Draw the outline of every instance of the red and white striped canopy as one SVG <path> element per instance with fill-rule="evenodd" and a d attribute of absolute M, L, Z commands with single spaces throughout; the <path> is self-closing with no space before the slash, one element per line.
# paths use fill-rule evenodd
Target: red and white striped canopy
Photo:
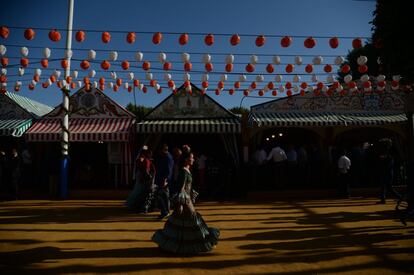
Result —
<path fill-rule="evenodd" d="M 69 139 L 72 142 L 84 142 L 107 141 L 121 141 L 125 142 L 128 141 L 132 123 L 133 123 L 133 119 L 129 118 L 69 118 L 69 130 L 70 134 Z M 37 122 L 25 133 L 28 141 L 42 142 L 59 141 L 61 140 L 61 118 L 46 118 Z"/>

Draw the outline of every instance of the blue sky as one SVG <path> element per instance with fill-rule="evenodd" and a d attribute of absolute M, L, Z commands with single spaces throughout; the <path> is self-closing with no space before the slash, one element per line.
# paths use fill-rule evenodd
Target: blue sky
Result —
<path fill-rule="evenodd" d="M 258 54 L 259 62 L 254 75 L 248 75 L 248 84 L 255 79 L 255 75 L 265 71 L 266 63 L 272 63 L 272 55 L 280 55 L 283 63 L 294 63 L 294 55 L 310 55 L 302 57 L 305 65 L 297 67 L 296 72 L 303 73 L 303 67 L 317 55 L 324 56 L 324 63 L 332 63 L 335 55 L 346 55 L 351 46 L 352 39 L 340 39 L 340 46 L 336 49 L 331 49 L 328 45 L 328 38 L 318 38 L 316 48 L 306 49 L 303 45 L 304 38 L 293 38 L 293 44 L 288 48 L 282 48 L 278 37 L 268 37 L 264 46 L 259 48 L 255 46 L 255 36 L 241 36 L 241 43 L 234 47 L 229 44 L 230 35 L 215 35 L 215 45 L 209 47 L 203 43 L 204 35 L 190 35 L 190 42 L 185 47 L 178 44 L 178 34 L 168 34 L 168 32 L 181 33 L 252 34 L 328 37 L 370 37 L 372 14 L 375 8 L 375 1 L 330 0 L 286 0 L 274 1 L 258 0 L 252 1 L 209 0 L 141 1 L 75 0 L 73 29 L 121 31 L 126 33 L 112 33 L 111 43 L 103 44 L 100 39 L 100 32 L 87 32 L 87 39 L 82 44 L 73 40 L 74 59 L 86 59 L 88 49 L 102 50 L 97 52 L 97 60 L 107 59 L 110 50 L 115 50 L 119 52 L 118 63 L 126 59 L 130 61 L 136 76 L 145 82 L 145 74 L 134 60 L 134 51 L 144 51 L 144 60 L 152 60 L 152 73 L 162 86 L 166 86 L 160 64 L 157 60 L 159 51 L 167 53 L 167 59 L 172 60 L 174 69 L 182 70 L 181 52 L 190 53 L 194 71 L 202 70 L 201 55 L 195 53 L 210 53 L 217 73 L 210 75 L 210 82 L 213 87 L 224 70 L 225 55 L 231 53 L 235 55 L 235 66 L 233 75 L 229 74 L 224 91 L 217 97 L 211 88 L 209 94 L 227 108 L 241 105 L 242 91 L 230 96 L 227 91 L 238 78 L 238 73 L 243 73 L 245 64 L 249 62 L 250 54 Z M 51 58 L 62 58 L 63 51 L 55 48 L 64 48 L 66 39 L 56 43 L 50 41 L 47 37 L 48 30 L 39 30 L 35 28 L 58 29 L 66 29 L 68 0 L 11 1 L 3 0 L 1 4 L 0 17 L 0 25 L 15 27 L 33 28 L 36 32 L 35 40 L 26 41 L 23 36 L 24 29 L 12 29 L 8 40 L 0 39 L 0 44 L 6 45 L 10 64 L 18 64 L 20 56 L 19 51 L 21 46 L 29 47 L 29 58 L 40 58 L 44 46 L 52 49 Z M 20 93 L 25 96 L 53 106 L 59 104 L 63 98 L 56 85 L 44 90 L 39 84 L 34 91 L 29 91 L 26 87 L 34 72 L 40 65 L 31 64 L 22 77 L 17 77 L 17 68 L 8 68 L 9 88 L 20 78 L 24 85 Z M 161 94 L 157 94 L 154 89 L 149 89 L 147 94 L 136 91 L 137 104 L 153 107 L 170 94 L 170 90 L 165 88 Z M 114 92 L 106 88 L 105 93 L 124 106 L 133 100 L 133 95 L 124 89 Z M 243 106 L 246 107 L 273 99 L 252 97 L 243 100 Z M 125 34 L 130 31 L 151 33 L 137 33 L 137 42 L 132 45 L 125 43 Z M 160 31 L 165 34 L 161 45 L 151 44 L 152 33 Z M 177 85 L 183 83 L 183 71 L 170 73 Z M 201 85 L 201 73 L 191 73 L 191 78 L 195 85 Z M 95 64 L 93 68 L 97 70 L 97 76 L 103 76 L 109 81 L 109 72 L 100 72 L 99 64 Z M 79 68 L 79 61 L 72 61 L 72 68 L 79 71 L 80 76 L 87 74 Z M 263 86 L 269 81 L 274 81 L 274 75 L 265 75 L 265 82 L 258 85 Z M 111 68 L 117 68 L 118 74 L 125 79 L 127 74 L 114 64 Z M 60 62 L 50 62 L 50 68 L 60 68 Z M 276 73 L 284 73 L 284 66 L 276 66 Z M 43 71 L 42 76 L 44 80 L 53 70 Z M 302 75 L 302 81 L 309 81 L 310 76 Z M 290 81 L 292 76 L 284 76 L 284 81 Z M 322 74 L 319 79 L 324 80 L 327 76 Z M 258 95 L 256 90 L 252 95 Z M 63 38 L 67 34 L 63 31 Z"/>

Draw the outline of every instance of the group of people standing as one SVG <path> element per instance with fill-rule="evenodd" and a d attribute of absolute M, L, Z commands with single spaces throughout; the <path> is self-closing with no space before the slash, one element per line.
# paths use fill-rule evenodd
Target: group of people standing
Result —
<path fill-rule="evenodd" d="M 163 144 L 160 152 L 153 161 L 151 152 L 148 147 L 144 146 L 136 159 L 135 172 L 135 184 L 125 203 L 128 208 L 144 213 L 153 211 L 155 207 L 159 208 L 160 212 L 158 219 L 168 218 L 162 230 L 157 230 L 151 239 L 158 244 L 161 249 L 171 252 L 178 253 L 190 254 L 209 251 L 217 244 L 219 235 L 219 230 L 215 228 L 209 228 L 204 221 L 201 215 L 195 211 L 194 204 L 198 194 L 192 187 L 192 178 L 191 168 L 194 162 L 194 156 L 189 145 L 183 145 L 181 149 L 175 148 L 172 155 L 169 153 L 167 144 Z"/>

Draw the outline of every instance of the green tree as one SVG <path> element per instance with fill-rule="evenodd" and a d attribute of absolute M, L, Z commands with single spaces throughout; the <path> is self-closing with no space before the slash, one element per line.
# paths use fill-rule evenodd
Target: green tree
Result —
<path fill-rule="evenodd" d="M 249 113 L 249 109 L 248 109 L 244 107 L 233 107 L 229 109 L 229 111 L 235 114 L 241 114 L 239 115 L 247 114 Z"/>
<path fill-rule="evenodd" d="M 142 120 L 145 116 L 147 114 L 152 110 L 152 107 L 143 106 L 141 105 L 137 105 L 130 103 L 126 106 L 126 109 L 131 112 L 136 115 L 137 121 L 138 121 Z"/>

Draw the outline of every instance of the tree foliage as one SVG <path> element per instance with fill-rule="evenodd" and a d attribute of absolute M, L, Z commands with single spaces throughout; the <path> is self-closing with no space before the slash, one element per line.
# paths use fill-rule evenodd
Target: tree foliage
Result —
<path fill-rule="evenodd" d="M 138 121 L 142 120 L 145 116 L 147 114 L 152 110 L 152 107 L 143 106 L 141 105 L 137 105 L 130 103 L 126 106 L 126 109 L 131 112 L 136 115 L 137 121 Z"/>
<path fill-rule="evenodd" d="M 229 109 L 229 111 L 235 114 L 239 114 L 244 115 L 242 114 L 247 114 L 249 113 L 249 109 L 248 109 L 244 107 L 233 107 Z"/>

